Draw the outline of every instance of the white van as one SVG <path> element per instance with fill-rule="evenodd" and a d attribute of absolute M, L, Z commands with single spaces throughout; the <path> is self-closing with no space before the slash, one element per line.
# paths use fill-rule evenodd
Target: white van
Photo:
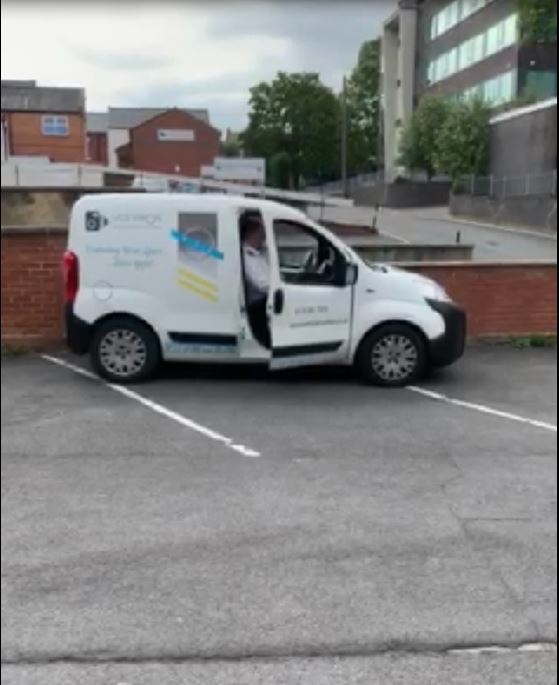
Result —
<path fill-rule="evenodd" d="M 364 380 L 386 386 L 402 386 L 416 380 L 430 368 L 449 365 L 464 354 L 467 318 L 438 284 L 424 277 L 386 266 L 366 263 L 340 239 L 296 209 L 274 202 L 225 195 L 117 194 L 86 196 L 75 204 L 71 217 L 68 249 L 64 256 L 67 341 L 74 353 L 90 353 L 95 371 L 112 382 L 128 383 L 143 380 L 155 373 L 161 362 L 264 363 L 272 369 L 326 364 L 355 365 Z M 239 224 L 247 212 L 257 216 L 265 228 L 269 275 L 269 292 L 263 312 L 268 335 L 261 335 L 262 321 L 258 322 L 248 303 Z"/>

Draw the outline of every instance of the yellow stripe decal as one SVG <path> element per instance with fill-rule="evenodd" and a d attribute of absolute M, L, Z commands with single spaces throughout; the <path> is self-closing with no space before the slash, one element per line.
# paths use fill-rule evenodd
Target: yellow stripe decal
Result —
<path fill-rule="evenodd" d="M 218 298 L 217 293 L 213 292 L 209 292 L 204 290 L 189 282 L 184 280 L 179 280 L 178 284 L 183 288 L 190 291 L 195 294 L 210 302 L 217 302 Z"/>
<path fill-rule="evenodd" d="M 180 278 L 183 280 L 188 280 L 206 289 L 213 291 L 217 293 L 218 288 L 215 284 L 201 277 L 194 273 L 181 268 L 178 269 Z"/>

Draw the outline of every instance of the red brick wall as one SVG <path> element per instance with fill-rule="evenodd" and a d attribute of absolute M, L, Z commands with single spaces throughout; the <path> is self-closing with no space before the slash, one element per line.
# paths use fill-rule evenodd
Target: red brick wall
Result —
<path fill-rule="evenodd" d="M 467 309 L 470 321 L 470 334 L 475 337 L 488 336 L 507 336 L 557 332 L 557 265 L 550 263 L 517 263 L 487 264 L 474 262 L 459 264 L 419 264 L 406 267 L 431 277 L 446 287 L 452 296 Z M 63 336 L 63 307 L 61 261 L 67 238 L 64 232 L 24 232 L 20 229 L 2 229 L 1 244 L 1 322 L 3 344 L 26 344 L 32 346 L 60 342 Z"/>
<path fill-rule="evenodd" d="M 194 117 L 180 110 L 170 110 L 145 122 L 131 131 L 131 167 L 139 170 L 199 177 L 202 165 L 212 165 L 215 157 L 219 155 L 220 145 L 220 132 Z M 157 137 L 157 129 L 188 129 L 194 131 L 195 138 L 194 142 L 159 141 Z"/>
<path fill-rule="evenodd" d="M 107 139 L 107 134 L 102 132 L 98 133 L 89 133 L 87 136 L 87 160 L 89 163 L 107 166 L 108 162 Z"/>
<path fill-rule="evenodd" d="M 61 137 L 42 135 L 42 118 L 45 114 L 26 112 L 11 112 L 2 114 L 7 122 L 10 154 L 26 156 L 47 156 L 54 162 L 84 162 L 86 154 L 86 144 L 85 117 L 83 113 L 77 114 L 62 114 L 68 117 L 69 123 L 69 135 Z"/>
<path fill-rule="evenodd" d="M 25 233 L 13 234 L 3 232 L 1 238 L 1 334 L 2 344 L 12 344 L 33 346 L 61 342 L 63 335 L 63 297 L 61 259 L 67 240 L 67 233 Z"/>
<path fill-rule="evenodd" d="M 454 264 L 431 264 L 414 265 L 409 268 L 434 279 L 446 288 L 451 296 L 468 311 L 470 335 L 474 337 L 547 333 L 557 334 L 557 264 L 532 262 L 520 263 L 472 263 Z"/>

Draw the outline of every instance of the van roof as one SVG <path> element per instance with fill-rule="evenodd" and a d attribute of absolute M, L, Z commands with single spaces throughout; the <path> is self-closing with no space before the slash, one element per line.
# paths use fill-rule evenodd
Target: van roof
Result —
<path fill-rule="evenodd" d="M 110 193 L 106 194 L 98 194 L 84 195 L 76 204 L 98 208 L 116 203 L 120 204 L 125 200 L 128 207 L 133 211 L 142 207 L 166 204 L 172 206 L 176 205 L 182 208 L 192 205 L 193 210 L 200 211 L 228 207 L 239 209 L 281 209 L 282 214 L 291 216 L 294 220 L 303 218 L 307 218 L 303 212 L 290 206 L 275 201 L 258 198 L 250 198 L 240 195 L 236 195 L 185 193 L 141 193 L 135 194 Z"/>

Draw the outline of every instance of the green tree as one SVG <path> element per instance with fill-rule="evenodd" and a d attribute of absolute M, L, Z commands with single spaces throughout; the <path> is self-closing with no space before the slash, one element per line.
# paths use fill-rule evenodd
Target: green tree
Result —
<path fill-rule="evenodd" d="M 436 159 L 436 150 L 439 133 L 444 126 L 451 111 L 451 104 L 446 100 L 440 97 L 428 96 L 422 99 L 410 122 L 403 130 L 400 143 L 400 164 L 411 171 L 425 171 L 430 179 L 437 171 Z"/>
<path fill-rule="evenodd" d="M 522 39 L 529 42 L 553 42 L 557 40 L 557 0 L 519 0 L 520 23 Z"/>
<path fill-rule="evenodd" d="M 271 83 L 262 82 L 251 89 L 249 117 L 249 125 L 242 135 L 242 144 L 246 154 L 265 157 L 268 163 L 280 152 L 289 157 L 290 185 L 294 188 L 299 188 L 301 181 L 308 179 L 319 181 L 330 179 L 335 175 L 338 166 L 340 107 L 335 94 L 320 81 L 318 74 L 306 73 L 289 74 L 280 72 Z"/>
<path fill-rule="evenodd" d="M 482 175 L 488 172 L 490 156 L 490 119 L 491 111 L 488 105 L 478 98 L 472 101 L 453 104 L 443 125 L 437 132 L 434 157 L 436 169 L 439 173 L 449 175 L 455 183 L 465 176 L 470 175 Z"/>
<path fill-rule="evenodd" d="M 290 187 L 291 173 L 291 160 L 289 156 L 286 152 L 278 152 L 270 159 L 270 168 L 269 181 L 272 186 L 282 189 L 287 189 Z"/>
<path fill-rule="evenodd" d="M 232 140 L 228 141 L 223 141 L 220 146 L 220 155 L 229 158 L 233 158 L 240 157 L 242 148 L 240 142 L 236 140 Z"/>
<path fill-rule="evenodd" d="M 346 97 L 348 121 L 348 165 L 350 173 L 356 173 L 374 170 L 378 167 L 380 101 L 379 89 L 380 85 L 380 40 L 372 40 L 364 43 L 359 52 L 357 63 L 347 82 L 346 91 Z"/>

